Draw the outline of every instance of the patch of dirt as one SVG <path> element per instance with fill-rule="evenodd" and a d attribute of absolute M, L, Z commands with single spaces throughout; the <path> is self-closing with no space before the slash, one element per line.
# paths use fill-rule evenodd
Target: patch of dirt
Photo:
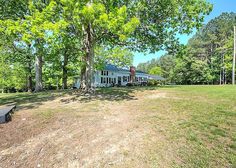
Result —
<path fill-rule="evenodd" d="M 183 100 L 188 100 L 190 99 L 183 98 L 168 94 L 166 92 L 160 91 L 153 91 L 150 95 L 146 96 L 146 98 L 151 99 L 156 99 L 163 98 L 168 99 Z"/>
<path fill-rule="evenodd" d="M 165 92 L 159 92 L 161 93 L 152 94 L 148 96 L 146 97 L 150 99 L 164 98 L 168 98 Z"/>
<path fill-rule="evenodd" d="M 143 98 L 158 93 L 153 91 L 146 91 L 142 93 L 138 92 L 133 95 L 136 98 L 129 101 L 92 100 L 88 102 L 72 101 L 63 102 L 59 98 L 55 100 L 46 102 L 36 108 L 25 110 L 23 109 L 16 112 L 14 116 L 13 121 L 6 124 L 0 125 L 0 167 L 81 167 L 134 167 L 147 167 L 147 159 L 144 152 L 145 144 L 145 136 L 150 133 L 151 129 L 147 126 L 141 125 L 138 120 L 140 116 L 144 114 L 140 112 L 137 105 L 141 103 Z M 74 96 L 68 96 L 63 99 L 68 100 Z M 162 93 L 162 96 L 166 94 Z"/>

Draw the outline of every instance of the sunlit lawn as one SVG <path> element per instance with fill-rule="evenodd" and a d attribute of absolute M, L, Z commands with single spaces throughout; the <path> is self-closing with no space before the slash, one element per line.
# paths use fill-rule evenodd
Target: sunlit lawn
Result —
<path fill-rule="evenodd" d="M 143 110 L 148 112 L 142 121 L 150 123 L 158 138 L 158 135 L 163 136 L 164 142 L 159 143 L 157 138 L 155 143 L 155 140 L 150 142 L 149 156 L 154 166 L 159 164 L 162 160 L 165 154 L 169 155 L 172 166 L 181 167 L 223 167 L 236 166 L 236 87 L 230 86 L 178 86 L 171 88 L 162 88 L 161 91 L 167 92 L 166 97 L 146 101 L 143 106 Z M 150 140 L 155 136 L 150 136 L 146 138 Z"/>
<path fill-rule="evenodd" d="M 236 167 L 236 87 L 230 86 L 171 86 L 167 87 L 145 87 L 139 88 L 135 87 L 127 88 L 108 88 L 98 89 L 97 94 L 101 95 L 93 99 L 99 99 L 99 103 L 107 102 L 112 100 L 117 101 L 124 101 L 135 98 L 131 93 L 138 92 L 145 96 L 142 98 L 138 97 L 138 104 L 134 107 L 136 112 L 140 114 L 138 118 L 141 126 L 146 126 L 150 129 L 144 139 L 144 150 L 146 162 L 152 167 L 161 167 L 159 166 L 169 167 Z M 5 94 L 0 94 L 0 104 L 5 104 L 11 102 L 15 102 L 20 105 L 28 103 L 32 104 L 52 100 L 57 97 L 61 97 L 69 92 L 67 91 L 63 92 L 45 92 L 34 94 L 27 93 Z M 150 93 L 146 91 L 157 90 L 156 96 L 148 97 Z M 84 108 L 90 108 L 84 105 Z M 85 100 L 90 102 L 90 99 Z M 86 103 L 82 101 L 81 103 Z"/>

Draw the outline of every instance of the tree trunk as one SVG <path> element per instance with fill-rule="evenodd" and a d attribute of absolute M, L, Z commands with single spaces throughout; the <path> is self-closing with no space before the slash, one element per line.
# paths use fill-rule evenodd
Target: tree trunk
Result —
<path fill-rule="evenodd" d="M 43 90 L 42 81 L 42 56 L 40 55 L 36 55 L 36 64 L 35 68 L 36 66 L 35 72 L 36 70 L 36 77 L 35 75 L 36 79 L 35 77 L 36 81 L 35 92 L 38 92 Z"/>
<path fill-rule="evenodd" d="M 33 86 L 32 81 L 32 77 L 33 76 L 29 75 L 28 76 L 27 88 L 28 92 L 32 92 L 32 88 Z"/>
<path fill-rule="evenodd" d="M 220 76 L 219 83 L 221 86 L 222 82 L 221 84 L 222 80 L 222 73 L 220 69 Z"/>
<path fill-rule="evenodd" d="M 68 58 L 67 53 L 65 50 L 64 57 L 64 61 L 62 69 L 63 69 L 62 85 L 62 89 L 67 89 L 67 80 L 68 76 L 67 73 L 68 69 L 67 71 Z"/>
<path fill-rule="evenodd" d="M 80 88 L 83 90 L 86 86 L 86 74 L 85 76 L 86 71 L 86 67 L 85 62 L 86 62 L 85 57 L 85 55 L 82 59 L 82 63 L 83 63 L 81 67 L 80 83 Z"/>
<path fill-rule="evenodd" d="M 93 92 L 94 90 L 93 86 L 94 80 L 93 70 L 94 62 L 94 48 L 93 35 L 92 29 L 90 24 L 88 24 L 85 30 L 84 48 L 85 55 L 84 56 L 83 60 L 82 60 L 84 64 L 82 67 L 81 72 L 81 89 L 85 92 Z"/>
<path fill-rule="evenodd" d="M 27 84 L 27 88 L 28 92 L 32 92 L 33 88 L 32 75 L 32 68 L 31 70 L 32 67 L 30 61 L 28 64 L 28 71 Z"/>
<path fill-rule="evenodd" d="M 57 76 L 57 90 L 59 90 L 59 76 Z"/>
<path fill-rule="evenodd" d="M 36 54 L 35 69 L 36 76 L 35 77 L 36 84 L 35 88 L 35 92 L 38 92 L 43 90 L 42 79 L 42 67 L 43 63 L 42 54 L 43 50 L 42 52 L 43 49 L 41 45 L 41 41 L 42 40 L 38 39 L 36 41 L 37 50 L 36 48 Z"/>
<path fill-rule="evenodd" d="M 210 68 L 212 73 L 213 67 L 213 59 L 212 61 L 213 53 L 213 44 L 211 43 L 210 56 Z M 212 86 L 214 83 L 214 79 L 212 79 Z"/>

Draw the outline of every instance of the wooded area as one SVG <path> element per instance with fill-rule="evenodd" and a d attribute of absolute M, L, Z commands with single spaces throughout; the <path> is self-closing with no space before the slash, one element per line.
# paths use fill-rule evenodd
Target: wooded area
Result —
<path fill-rule="evenodd" d="M 179 84 L 232 84 L 232 72 L 234 45 L 234 25 L 236 25 L 236 13 L 222 13 L 220 16 L 215 18 L 210 21 L 205 25 L 189 40 L 187 45 L 182 45 L 177 52 L 173 53 L 168 53 L 164 55 L 157 59 L 154 59 L 146 63 L 142 63 L 138 65 L 138 69 L 150 72 L 156 74 L 163 75 L 163 77 L 167 78 L 169 82 Z M 152 71 L 158 68 L 158 71 L 154 72 Z"/>
<path fill-rule="evenodd" d="M 196 0 L 0 0 L 0 93 L 0 119 L 0 167 L 76 167 L 88 168 L 93 167 L 140 167 L 144 168 L 155 167 L 173 167 L 200 168 L 211 167 L 236 167 L 236 92 L 235 85 L 230 85 L 234 80 L 236 52 L 236 13 L 222 13 L 219 11 L 235 11 L 236 1 Z M 134 67 L 133 63 L 141 62 L 144 55 L 155 55 L 159 51 L 165 54 L 160 57 Z M 182 45 L 183 37 L 189 43 Z"/>
<path fill-rule="evenodd" d="M 4 91 L 15 90 L 40 91 L 44 89 L 66 88 L 72 84 L 73 75 L 80 75 L 82 84 L 81 89 L 88 91 L 92 89 L 93 75 L 94 70 L 100 67 L 105 63 L 111 62 L 123 65 L 132 61 L 132 51 L 147 52 L 155 52 L 162 49 L 175 51 L 178 45 L 177 34 L 190 33 L 194 28 L 198 28 L 202 25 L 204 18 L 212 9 L 212 5 L 204 0 L 177 1 L 173 0 L 167 1 L 146 1 L 142 0 L 134 1 L 112 0 L 107 1 L 97 0 L 19 0 L 11 0 L 7 1 L 1 0 L 0 21 L 0 34 L 1 38 L 0 55 L 0 86 Z"/>

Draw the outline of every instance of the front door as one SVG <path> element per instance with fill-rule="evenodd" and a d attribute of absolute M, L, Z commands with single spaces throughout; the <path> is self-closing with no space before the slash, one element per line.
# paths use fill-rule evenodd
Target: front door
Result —
<path fill-rule="evenodd" d="M 121 86 L 121 79 L 122 79 L 119 75 L 118 77 L 118 86 Z"/>

